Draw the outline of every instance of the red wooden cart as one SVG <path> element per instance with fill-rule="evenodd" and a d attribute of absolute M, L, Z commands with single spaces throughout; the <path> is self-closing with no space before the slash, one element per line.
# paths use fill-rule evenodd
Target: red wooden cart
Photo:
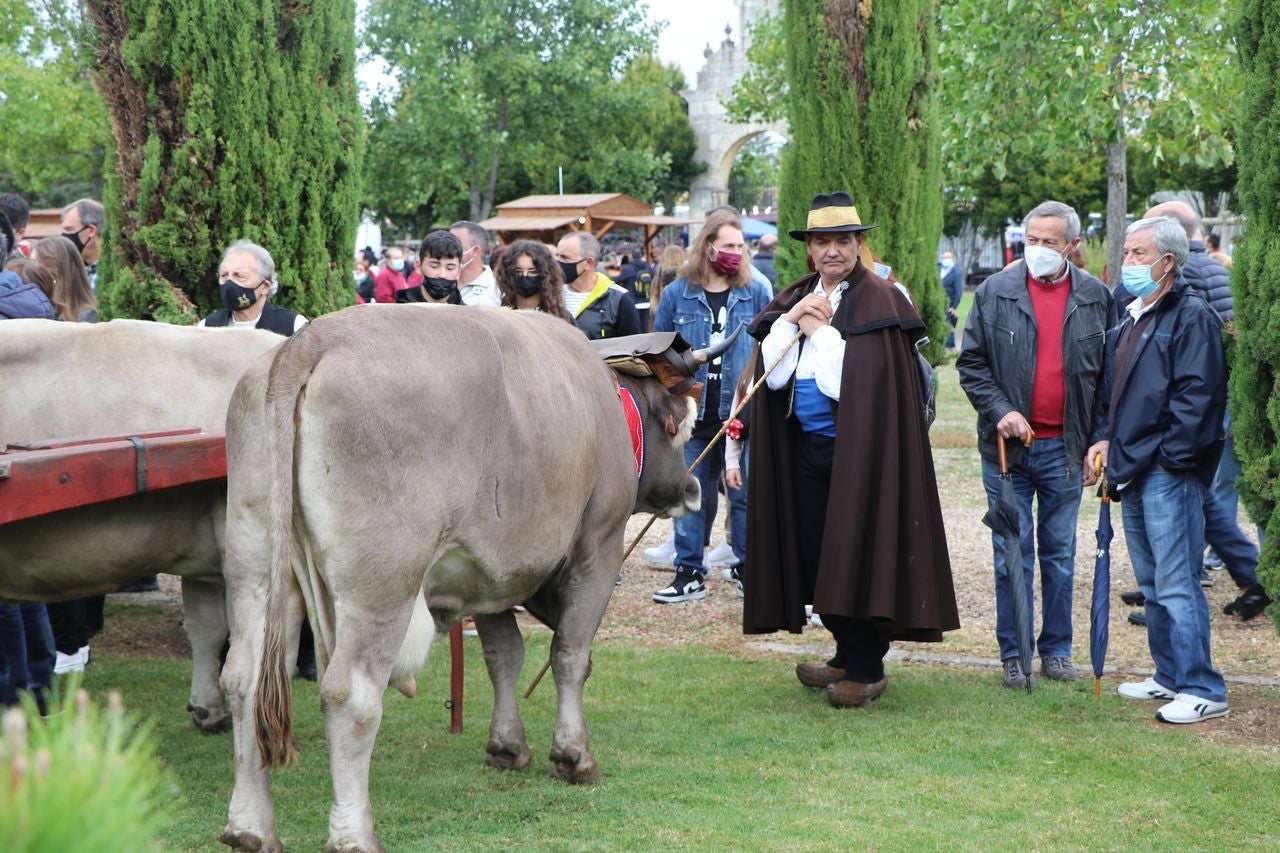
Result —
<path fill-rule="evenodd" d="M 0 452 L 0 525 L 94 504 L 117 500 L 148 492 L 227 478 L 225 432 L 204 431 L 197 427 L 180 427 L 106 436 L 86 436 L 13 443 Z M 455 624 L 450 632 L 451 676 L 450 698 L 446 704 L 451 713 L 451 732 L 460 734 L 462 727 L 463 685 L 462 624 Z"/>

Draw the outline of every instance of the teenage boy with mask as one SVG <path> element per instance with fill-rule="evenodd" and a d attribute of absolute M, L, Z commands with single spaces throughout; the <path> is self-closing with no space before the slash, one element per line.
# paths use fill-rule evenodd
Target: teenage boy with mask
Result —
<path fill-rule="evenodd" d="M 1006 567 L 1002 537 L 993 534 L 998 641 L 1005 688 L 1024 687 L 1031 674 L 1020 669 L 1008 572 L 1022 570 L 1031 610 L 1034 614 L 1034 567 L 1038 550 L 1041 574 L 1043 627 L 1037 642 L 1043 677 L 1064 682 L 1079 677 L 1072 663 L 1072 605 L 1077 519 L 1082 492 L 1082 467 L 1086 450 L 1100 436 L 1094 433 L 1102 403 L 1105 331 L 1116 324 L 1117 311 L 1111 295 L 1102 283 L 1066 260 L 1067 255 L 1080 241 L 1079 217 L 1069 205 L 1046 200 L 1026 216 L 1026 257 L 985 281 L 976 291 L 956 365 L 962 386 L 976 410 L 984 486 L 993 505 L 999 495 L 998 441 L 1005 441 L 1018 505 L 1023 566 Z"/>
<path fill-rule="evenodd" d="M 402 303 L 434 303 L 463 304 L 458 286 L 463 248 L 459 239 L 447 230 L 436 230 L 428 234 L 421 242 L 419 251 L 421 283 L 396 292 L 396 301 Z"/>
<path fill-rule="evenodd" d="M 301 329 L 307 322 L 306 318 L 288 309 L 270 304 L 267 299 L 278 291 L 275 264 L 270 254 L 262 247 L 248 240 L 239 240 L 230 245 L 224 252 L 219 268 L 219 290 L 224 307 L 205 317 L 198 325 L 210 327 L 255 328 L 265 329 L 287 337 Z"/>

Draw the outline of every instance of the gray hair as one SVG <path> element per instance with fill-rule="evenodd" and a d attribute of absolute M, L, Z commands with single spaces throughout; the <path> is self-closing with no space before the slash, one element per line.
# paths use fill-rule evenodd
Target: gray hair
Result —
<path fill-rule="evenodd" d="M 101 234 L 105 221 L 105 214 L 103 204 L 91 198 L 83 198 L 72 203 L 67 209 L 74 208 L 78 213 L 82 226 L 95 226 Z"/>
<path fill-rule="evenodd" d="M 476 222 L 462 220 L 450 225 L 449 231 L 463 231 L 467 236 L 467 241 L 470 245 L 464 246 L 465 250 L 475 246 L 480 246 L 482 256 L 488 256 L 490 246 L 488 232 Z"/>
<path fill-rule="evenodd" d="M 1068 205 L 1057 201 L 1048 200 L 1039 204 L 1027 214 L 1024 221 L 1028 221 L 1033 218 L 1046 217 L 1058 218 L 1064 220 L 1066 227 L 1066 242 L 1070 243 L 1080 235 L 1080 220 L 1076 211 Z"/>
<path fill-rule="evenodd" d="M 1149 229 L 1153 229 L 1155 246 L 1161 255 L 1173 254 L 1175 261 L 1175 273 L 1180 272 L 1188 259 L 1189 251 L 1188 239 L 1182 223 L 1172 216 L 1160 216 L 1135 221 L 1126 228 L 1126 235 Z"/>
<path fill-rule="evenodd" d="M 601 244 L 592 234 L 586 231 L 575 231 L 567 234 L 566 237 L 570 237 L 575 239 L 584 258 L 594 258 L 598 262 L 601 256 Z"/>
<path fill-rule="evenodd" d="M 247 239 L 241 239 L 234 242 L 226 248 L 219 263 L 220 267 L 232 253 L 243 252 L 250 254 L 254 259 L 256 270 L 259 276 L 270 283 L 269 296 L 273 296 L 277 293 L 279 286 L 276 280 L 276 268 L 273 258 L 265 248 Z"/>

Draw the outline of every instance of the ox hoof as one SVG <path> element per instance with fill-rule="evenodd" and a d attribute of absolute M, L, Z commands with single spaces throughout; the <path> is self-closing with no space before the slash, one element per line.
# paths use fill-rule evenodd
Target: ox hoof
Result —
<path fill-rule="evenodd" d="M 191 714 L 194 725 L 203 732 L 210 733 L 223 733 L 232 730 L 232 715 L 224 709 L 214 711 L 188 704 L 187 709 Z"/>
<path fill-rule="evenodd" d="M 588 754 L 584 757 L 575 749 L 558 754 L 553 753 L 551 757 L 555 765 L 553 773 L 554 778 L 561 779 L 571 784 L 591 784 L 597 782 L 600 775 L 594 759 Z"/>
<path fill-rule="evenodd" d="M 486 764 L 491 767 L 506 770 L 521 770 L 527 768 L 531 761 L 531 754 L 526 744 L 522 743 L 514 748 L 494 743 L 490 743 L 486 748 L 487 753 Z"/>
<path fill-rule="evenodd" d="M 220 836 L 220 842 L 228 846 L 235 851 L 249 851 L 249 853 L 282 853 L 283 848 L 280 842 L 276 839 L 265 842 L 258 836 L 252 833 L 244 831 L 237 832 L 228 827 Z"/>
<path fill-rule="evenodd" d="M 334 842 L 328 842 L 324 848 L 324 853 L 385 853 L 384 848 L 375 840 L 367 844 L 363 844 L 354 841 Z"/>

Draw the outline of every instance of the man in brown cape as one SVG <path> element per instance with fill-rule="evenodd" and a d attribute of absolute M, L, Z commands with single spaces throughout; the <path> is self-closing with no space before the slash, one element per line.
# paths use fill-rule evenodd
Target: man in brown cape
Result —
<path fill-rule="evenodd" d="M 871 271 L 862 232 L 876 226 L 862 225 L 848 192 L 816 195 L 804 229 L 789 232 L 804 243 L 815 272 L 786 287 L 754 321 L 750 332 L 762 343 L 756 376 L 778 362 L 753 404 L 744 617 L 744 633 L 800 632 L 806 622 L 805 605 L 811 603 L 837 641 L 836 655 L 824 664 L 799 663 L 796 674 L 804 685 L 825 688 L 828 701 L 836 707 L 866 707 L 886 689 L 883 661 L 891 640 L 941 641 L 942 632 L 960 627 L 923 406 L 923 387 L 912 346 L 922 335 L 925 325 L 904 293 Z"/>

